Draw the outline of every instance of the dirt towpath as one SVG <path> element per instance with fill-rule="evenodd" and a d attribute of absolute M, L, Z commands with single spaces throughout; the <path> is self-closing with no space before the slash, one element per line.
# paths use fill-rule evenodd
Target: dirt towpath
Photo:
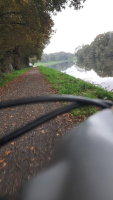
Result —
<path fill-rule="evenodd" d="M 50 160 L 56 145 L 63 135 L 71 129 L 74 125 L 73 121 L 70 118 L 68 114 L 64 114 L 66 115 L 59 116 L 55 119 L 48 122 L 42 125 L 27 133 L 23 136 L 6 145 L 0 149 L 0 194 L 4 195 L 9 194 L 14 194 L 19 188 L 21 186 L 35 174 L 39 172 L 47 166 Z M 37 67 L 30 70 L 24 74 L 18 77 L 13 81 L 8 84 L 4 87 L 0 88 L 0 101 L 5 101 L 11 99 L 24 98 L 45 95 L 54 94 L 54 91 L 51 86 L 45 78 L 44 75 L 42 75 Z M 0 110 L 0 137 L 7 134 L 12 131 L 38 117 L 59 107 L 63 105 L 59 102 L 57 103 L 37 104 L 27 105 L 15 107 L 13 108 Z"/>

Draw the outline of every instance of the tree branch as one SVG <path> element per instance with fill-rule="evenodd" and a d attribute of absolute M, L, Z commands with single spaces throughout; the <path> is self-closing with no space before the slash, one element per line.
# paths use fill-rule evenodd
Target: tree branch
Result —
<path fill-rule="evenodd" d="M 14 25 L 18 25 L 25 26 L 27 24 L 25 23 L 13 22 L 6 23 L 2 23 L 0 22 L 1 25 L 10 24 Z"/>
<path fill-rule="evenodd" d="M 19 12 L 5 12 L 7 13 L 2 13 L 0 16 L 1 17 L 5 15 L 12 14 L 18 14 L 18 15 L 23 13 Z"/>

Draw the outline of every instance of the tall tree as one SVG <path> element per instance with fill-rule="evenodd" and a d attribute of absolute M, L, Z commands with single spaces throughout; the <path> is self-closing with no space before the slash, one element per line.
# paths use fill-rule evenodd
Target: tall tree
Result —
<path fill-rule="evenodd" d="M 45 7 L 42 2 L 39 6 L 37 2 L 35 5 L 35 1 L 11 0 L 1 0 L 0 5 L 0 46 L 3 48 L 0 48 L 0 58 L 2 59 L 7 56 L 8 57 L 13 60 L 12 64 L 15 69 L 19 69 L 20 67 L 20 53 L 23 49 L 25 50 L 26 48 L 26 55 L 30 56 L 30 54 L 35 54 L 40 57 L 42 52 L 45 46 L 49 41 L 50 36 L 52 32 L 53 21 L 52 20 L 49 13 L 45 11 Z M 40 47 L 40 52 L 39 50 Z"/>
<path fill-rule="evenodd" d="M 108 32 L 106 33 L 105 33 L 97 35 L 93 42 L 92 41 L 91 45 L 87 45 L 83 46 L 83 48 L 76 53 L 78 60 L 83 60 L 92 58 L 93 59 L 98 58 L 102 58 L 100 59 L 105 58 L 111 56 L 113 56 L 113 32 Z"/>
<path fill-rule="evenodd" d="M 69 6 L 74 6 L 75 9 L 79 9 L 82 7 L 82 3 L 85 0 L 31 0 L 1 0 L 0 3 L 0 58 L 0 62 L 3 67 L 4 65 L 4 69 L 8 66 L 12 65 L 14 69 L 20 69 L 21 65 L 29 62 L 28 58 L 32 56 L 36 56 L 38 60 L 39 59 L 40 59 L 44 48 L 49 42 L 49 40 L 53 31 L 52 30 L 53 24 L 54 24 L 51 18 L 51 12 L 55 13 L 55 11 L 60 11 L 66 7 L 67 2 L 69 2 Z"/>

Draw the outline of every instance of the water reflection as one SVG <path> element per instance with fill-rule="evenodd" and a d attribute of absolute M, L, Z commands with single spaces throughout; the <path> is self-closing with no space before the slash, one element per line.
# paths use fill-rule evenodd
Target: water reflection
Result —
<path fill-rule="evenodd" d="M 97 74 L 93 69 L 92 69 L 88 71 L 84 69 L 86 68 L 81 68 L 76 65 L 74 65 L 72 66 L 66 70 L 65 71 L 61 71 L 68 74 L 77 78 L 84 79 L 82 80 L 86 79 L 89 79 L 100 78 Z"/>
<path fill-rule="evenodd" d="M 113 58 L 104 58 L 102 59 L 94 59 L 84 60 L 84 62 L 78 62 L 78 66 L 82 68 L 83 68 L 88 71 L 92 69 L 101 77 L 113 77 Z"/>
<path fill-rule="evenodd" d="M 108 91 L 113 91 L 113 78 L 111 77 L 101 77 L 92 69 L 88 71 L 84 68 L 81 68 L 75 65 L 71 66 L 73 67 L 66 69 L 68 70 L 63 71 L 63 72 L 72 76 L 76 78 L 77 78 L 81 79 L 85 81 L 93 84 L 100 87 L 100 86 Z"/>
<path fill-rule="evenodd" d="M 64 71 L 71 67 L 71 66 L 75 64 L 72 62 L 63 62 L 65 63 L 61 63 L 49 66 L 49 68 L 52 68 L 60 71 Z"/>
<path fill-rule="evenodd" d="M 109 58 L 110 59 L 106 59 L 100 60 L 101 59 L 95 60 L 86 60 L 83 62 L 77 64 L 80 66 L 78 66 L 72 62 L 68 63 L 69 62 L 61 63 L 54 65 L 49 67 L 58 70 L 75 77 L 75 78 L 79 78 L 87 82 L 89 82 L 97 86 L 100 86 L 108 91 L 113 91 L 113 60 Z"/>

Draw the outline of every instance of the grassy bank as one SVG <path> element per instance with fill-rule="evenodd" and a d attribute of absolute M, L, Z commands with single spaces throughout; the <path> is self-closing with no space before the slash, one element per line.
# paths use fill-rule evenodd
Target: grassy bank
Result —
<path fill-rule="evenodd" d="M 68 58 L 68 62 L 72 62 L 76 63 L 77 61 L 77 57 L 75 56 L 73 57 L 69 59 Z"/>
<path fill-rule="evenodd" d="M 52 85 L 54 89 L 58 91 L 59 94 L 68 94 L 72 95 L 83 96 L 87 97 L 92 98 L 104 99 L 113 100 L 113 94 L 112 92 L 108 92 L 103 89 L 90 84 L 83 81 L 79 79 L 77 79 L 73 77 L 66 74 L 62 73 L 61 72 L 50 68 L 44 67 L 39 67 L 40 71 L 45 75 L 47 79 Z M 86 108 L 82 108 L 74 110 L 72 113 L 77 116 L 77 120 L 78 122 L 85 119 L 85 118 L 94 113 L 97 112 L 98 108 L 94 107 L 84 107 Z"/>
<path fill-rule="evenodd" d="M 68 62 L 68 60 L 63 60 L 61 61 L 53 61 L 45 63 L 40 62 L 33 64 L 36 66 L 46 66 L 44 67 L 49 66 L 61 63 Z"/>
<path fill-rule="evenodd" d="M 27 68 L 20 70 L 15 70 L 15 71 L 11 73 L 6 73 L 8 74 L 4 73 L 3 76 L 4 77 L 0 79 L 0 87 L 4 86 L 5 85 L 9 82 L 13 80 L 20 75 L 21 75 L 26 72 L 30 69 L 32 68 L 30 67 L 28 68 Z"/>

